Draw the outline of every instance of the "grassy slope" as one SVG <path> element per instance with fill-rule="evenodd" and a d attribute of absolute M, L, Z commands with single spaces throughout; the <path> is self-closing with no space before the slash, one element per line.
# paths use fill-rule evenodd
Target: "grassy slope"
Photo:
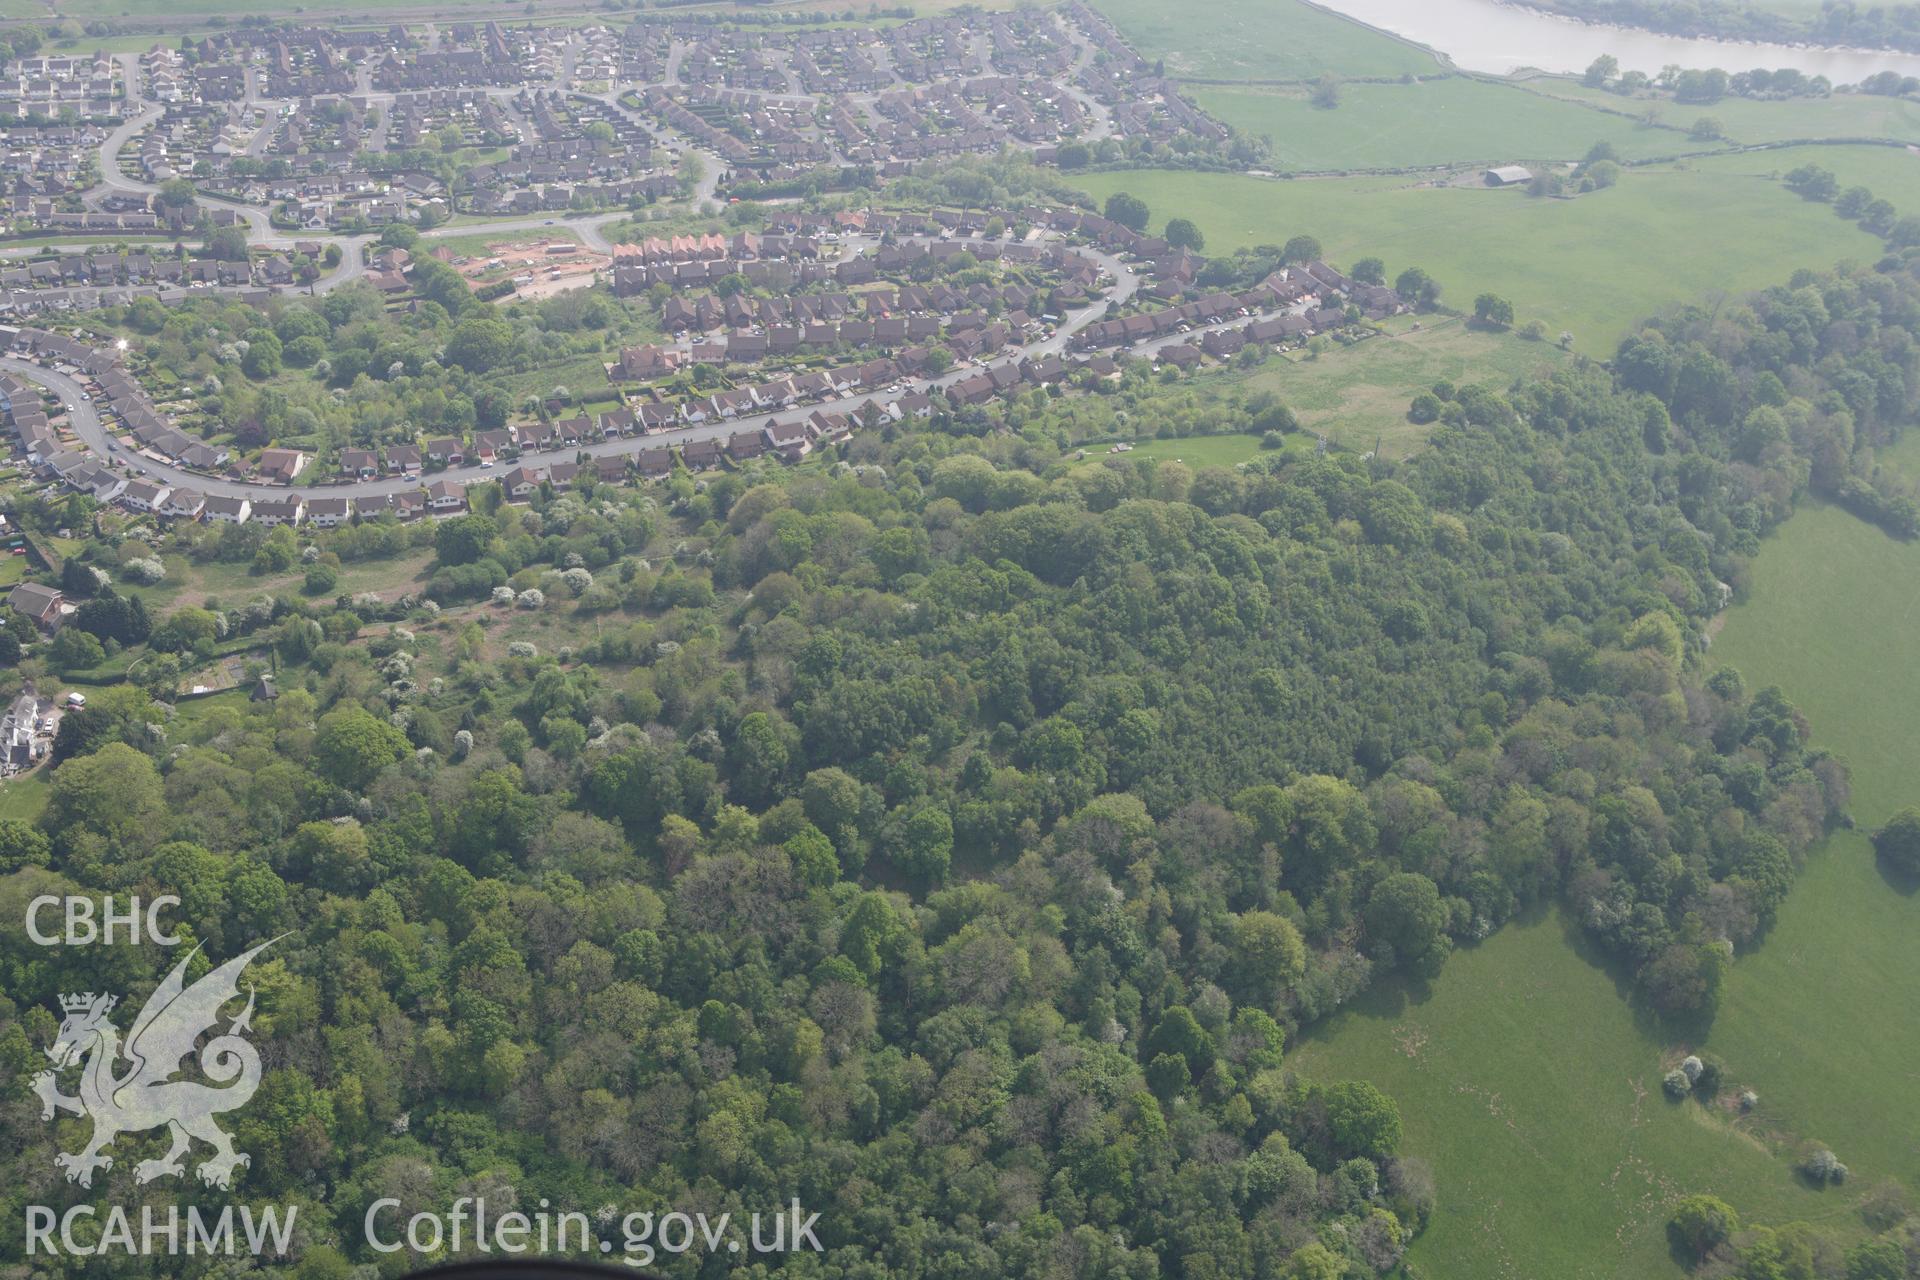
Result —
<path fill-rule="evenodd" d="M 1169 74 L 1217 80 L 1309 80 L 1331 71 L 1342 76 L 1392 77 L 1407 74 L 1432 74 L 1439 69 L 1433 57 L 1414 47 L 1292 0 L 1217 0 L 1205 5 L 1179 5 L 1160 0 L 1098 0 L 1097 5 L 1147 59 L 1164 58 Z"/>
<path fill-rule="evenodd" d="M 1693 148 L 1682 133 L 1656 129 L 1581 104 L 1547 98 L 1517 87 L 1463 76 L 1415 83 L 1359 83 L 1342 86 L 1338 108 L 1324 110 L 1311 106 L 1304 89 L 1212 88 L 1195 91 L 1198 104 L 1232 126 L 1272 139 L 1274 168 L 1320 171 L 1397 168 L 1457 163 L 1558 162 L 1578 160 L 1598 139 L 1610 140 L 1623 158 L 1643 158 L 1676 154 Z"/>
<path fill-rule="evenodd" d="M 1213 252 L 1256 243 L 1280 243 L 1297 232 L 1317 236 L 1331 260 L 1344 265 L 1369 254 L 1385 258 L 1390 272 L 1421 265 L 1443 284 L 1450 304 L 1467 307 L 1478 292 L 1491 289 L 1513 300 L 1520 322 L 1538 317 L 1552 332 L 1573 331 L 1579 350 L 1606 355 L 1632 324 L 1669 303 L 1719 290 L 1748 290 L 1783 281 L 1797 265 L 1824 266 L 1846 256 L 1871 261 L 1882 252 L 1879 241 L 1764 179 L 1730 182 L 1723 174 L 1667 167 L 1626 172 L 1615 189 L 1570 201 L 1530 199 L 1518 191 L 1426 187 L 1395 177 L 1277 181 L 1234 175 L 1131 172 L 1087 174 L 1078 183 L 1098 198 L 1123 189 L 1145 199 L 1159 218 L 1187 215 L 1199 223 Z"/>

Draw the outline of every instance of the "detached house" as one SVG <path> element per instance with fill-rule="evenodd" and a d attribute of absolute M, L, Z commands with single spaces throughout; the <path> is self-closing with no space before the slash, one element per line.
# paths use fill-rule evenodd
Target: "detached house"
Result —
<path fill-rule="evenodd" d="M 303 471 L 309 460 L 308 454 L 298 450 L 279 448 L 269 448 L 262 451 L 258 465 L 258 472 L 264 478 L 274 483 L 288 484 Z"/>
<path fill-rule="evenodd" d="M 12 589 L 7 598 L 9 605 L 24 614 L 43 630 L 52 631 L 60 625 L 68 609 L 61 590 L 34 583 L 22 583 Z"/>
<path fill-rule="evenodd" d="M 308 523 L 316 527 L 327 528 L 337 527 L 348 522 L 352 514 L 352 499 L 327 497 L 310 499 L 307 504 L 306 518 Z"/>
<path fill-rule="evenodd" d="M 440 480 L 428 488 L 427 506 L 435 512 L 448 512 L 464 509 L 466 505 L 466 496 L 464 488 L 450 481 Z"/>

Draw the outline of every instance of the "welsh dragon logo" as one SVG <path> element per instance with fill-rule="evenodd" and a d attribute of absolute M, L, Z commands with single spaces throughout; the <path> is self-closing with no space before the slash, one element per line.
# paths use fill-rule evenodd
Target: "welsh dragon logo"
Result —
<path fill-rule="evenodd" d="M 216 1114 L 237 1109 L 251 1099 L 261 1080 L 260 1054 L 241 1034 L 249 1030 L 255 999 L 250 985 L 245 1008 L 199 1050 L 200 1071 L 219 1086 L 173 1079 L 203 1033 L 214 1028 L 222 1007 L 237 996 L 240 973 L 276 939 L 263 943 L 187 985 L 184 974 L 198 946 L 158 986 L 135 1019 L 123 1047 L 109 1015 L 119 1000 L 114 995 L 88 993 L 62 996 L 63 1020 L 55 1043 L 47 1052 L 55 1067 L 34 1077 L 33 1086 L 43 1103 L 43 1120 L 63 1111 L 93 1119 L 92 1139 L 80 1153 L 55 1156 L 68 1181 L 90 1188 L 95 1169 L 112 1170 L 113 1158 L 100 1153 L 119 1135 L 167 1126 L 173 1143 L 163 1158 L 142 1160 L 135 1167 L 135 1182 L 143 1184 L 167 1175 L 182 1176 L 193 1138 L 215 1147 L 215 1155 L 197 1166 L 196 1173 L 206 1185 L 229 1188 L 235 1168 L 252 1163 L 213 1120 Z M 56 1073 L 83 1063 L 77 1097 L 59 1093 Z M 118 1072 L 121 1057 L 130 1065 Z"/>

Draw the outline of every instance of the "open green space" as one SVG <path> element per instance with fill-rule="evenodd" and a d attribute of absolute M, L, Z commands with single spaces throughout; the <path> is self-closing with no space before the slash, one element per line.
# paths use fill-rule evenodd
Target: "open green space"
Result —
<path fill-rule="evenodd" d="M 1920 897 L 1890 885 L 1880 872 L 1870 842 L 1863 832 L 1843 832 L 1814 852 L 1761 946 L 1739 959 L 1727 981 L 1706 1048 L 1724 1059 L 1738 1080 L 1761 1095 L 1758 1122 L 1786 1136 L 1822 1141 L 1849 1166 L 1862 1189 L 1891 1177 L 1920 1189 L 1920 1122 L 1910 1104 L 1920 1084 L 1920 1019 L 1897 1015 L 1920 980 Z M 1917 757 L 1907 756 L 1908 778 Z"/>
<path fill-rule="evenodd" d="M 1539 96 L 1625 113 L 1639 119 L 1651 116 L 1678 145 L 1689 145 L 1683 132 L 1702 116 L 1719 120 L 1731 142 L 1750 144 L 1805 139 L 1885 137 L 1920 142 L 1920 101 L 1875 95 L 1853 94 L 1771 100 L 1730 97 L 1711 104 L 1684 104 L 1662 95 L 1627 96 L 1588 87 L 1573 79 L 1544 78 L 1524 83 L 1524 90 Z"/>
<path fill-rule="evenodd" d="M 1141 171 L 1084 175 L 1077 182 L 1098 200 L 1123 189 L 1147 201 L 1157 219 L 1190 216 L 1205 234 L 1209 253 L 1312 234 L 1336 265 L 1375 255 L 1387 261 L 1389 277 L 1408 266 L 1422 267 L 1444 286 L 1444 304 L 1469 308 L 1475 295 L 1488 289 L 1512 300 L 1520 323 L 1539 318 L 1553 334 L 1569 330 L 1579 351 L 1605 355 L 1644 317 L 1671 303 L 1779 284 L 1800 266 L 1824 268 L 1843 258 L 1871 261 L 1882 253 L 1880 241 L 1769 180 L 1728 181 L 1726 173 L 1663 166 L 1625 171 L 1615 188 L 1570 200 L 1533 199 L 1519 191 L 1436 186 L 1398 178 L 1347 178 L 1282 181 L 1238 175 Z"/>
<path fill-rule="evenodd" d="M 1920 898 L 1887 883 L 1862 832 L 1839 834 L 1813 857 L 1762 947 L 1740 960 L 1731 978 L 1709 1043 L 1764 1095 L 1767 1113 L 1829 1145 L 1869 1180 L 1891 1174 L 1920 1187 L 1920 1122 L 1901 1101 L 1913 1097 L 1920 1054 L 1920 1019 L 1889 1015 L 1889 993 L 1911 992 L 1920 978 Z M 1810 720 L 1815 743 L 1830 747 L 1852 767 L 1855 817 L 1865 832 L 1905 804 L 1920 803 L 1920 687 L 1912 678 L 1911 638 L 1920 610 L 1920 545 L 1899 542 L 1836 507 L 1807 504 L 1767 542 L 1754 565 L 1750 600 L 1733 608 L 1711 650 L 1712 661 L 1737 668 L 1752 687 L 1777 684 Z M 1914 455 L 1908 441 L 1893 452 L 1895 463 Z"/>
<path fill-rule="evenodd" d="M 1228 433 L 1223 435 L 1156 438 L 1133 442 L 1130 449 L 1116 454 L 1108 444 L 1091 444 L 1085 447 L 1085 458 L 1070 458 L 1070 465 L 1086 465 L 1112 458 L 1128 459 L 1145 457 L 1161 461 L 1178 461 L 1190 467 L 1232 466 L 1258 456 L 1262 451 L 1260 437 L 1247 433 Z"/>
<path fill-rule="evenodd" d="M 1920 213 L 1920 156 L 1898 148 L 1864 145 L 1847 146 L 1807 146 L 1706 157 L 1691 162 L 1694 167 L 1708 173 L 1774 181 L 1802 165 L 1816 164 L 1833 172 L 1843 188 L 1860 185 L 1891 201 L 1901 213 Z M 1822 205 L 1829 217 L 1836 217 L 1829 208 Z"/>
<path fill-rule="evenodd" d="M 1457 76 L 1412 83 L 1354 83 L 1341 86 L 1336 108 L 1314 107 L 1305 88 L 1253 87 L 1196 89 L 1196 102 L 1226 123 L 1272 142 L 1272 166 L 1281 170 L 1347 171 L 1474 163 L 1577 162 L 1596 141 L 1608 140 L 1623 158 L 1647 158 L 1676 154 L 1691 148 L 1683 133 L 1646 127 L 1636 121 L 1569 101 L 1547 98 L 1515 86 L 1470 77 Z"/>
<path fill-rule="evenodd" d="M 1169 75 L 1223 81 L 1244 80 L 1291 81 L 1314 79 L 1329 72 L 1344 77 L 1386 77 L 1431 74 L 1439 70 L 1434 56 L 1414 46 L 1295 0 L 1224 0 L 1201 6 L 1170 5 L 1163 0 L 1099 0 L 1098 6 L 1145 58 L 1163 60 Z"/>
<path fill-rule="evenodd" d="M 1369 1079 L 1397 1100 L 1407 1130 L 1401 1151 L 1431 1163 L 1439 1189 L 1434 1218 L 1408 1259 L 1434 1277 L 1547 1277 L 1574 1280 L 1678 1276 L 1664 1235 L 1668 1204 L 1681 1195 L 1703 1191 L 1723 1197 L 1746 1217 L 1763 1221 L 1807 1220 L 1851 1229 L 1850 1197 L 1804 1190 L 1787 1165 L 1734 1119 L 1692 1101 L 1673 1105 L 1662 1094 L 1664 1044 L 1639 1021 L 1609 973 L 1585 955 L 1558 916 L 1509 924 L 1486 943 L 1455 955 L 1429 989 L 1390 984 L 1311 1032 L 1289 1062 L 1310 1079 Z"/>
<path fill-rule="evenodd" d="M 1661 1099 L 1660 1061 L 1677 1053 L 1637 1018 L 1606 973 L 1582 956 L 1578 938 L 1552 921 L 1510 926 L 1481 947 L 1456 955 L 1430 991 L 1384 993 L 1313 1031 L 1293 1059 L 1307 1075 L 1371 1078 L 1398 1099 L 1409 1129 L 1405 1150 L 1433 1162 L 1440 1190 L 1434 1223 L 1409 1256 L 1436 1275 L 1648 1276 L 1674 1273 L 1665 1249 L 1663 1206 L 1679 1195 L 1705 1190 L 1729 1200 L 1750 1222 L 1815 1221 L 1843 1233 L 1858 1230 L 1854 1207 L 1864 1190 L 1889 1177 L 1920 1187 L 1920 1123 L 1910 1111 L 1920 1057 L 1920 1020 L 1890 1015 L 1920 978 L 1920 898 L 1883 878 L 1863 831 L 1840 833 L 1815 852 L 1762 944 L 1737 960 L 1704 1049 L 1725 1060 L 1731 1081 L 1760 1094 L 1760 1105 L 1746 1118 Z M 1920 690 L 1911 679 L 1910 636 L 1920 609 L 1920 545 L 1900 543 L 1835 507 L 1808 504 L 1769 541 L 1755 564 L 1750 601 L 1732 609 L 1710 659 L 1737 667 L 1751 685 L 1779 684 L 1813 724 L 1814 736 L 1852 764 L 1856 818 L 1868 829 L 1920 794 Z M 1828 1144 L 1855 1173 L 1845 1189 L 1807 1191 L 1790 1171 L 1792 1153 L 1807 1139 Z"/>
<path fill-rule="evenodd" d="M 1807 504 L 1768 541 L 1754 563 L 1750 601 L 1732 608 L 1710 651 L 1713 662 L 1737 668 L 1751 686 L 1778 684 L 1810 720 L 1815 744 L 1828 746 L 1847 761 L 1852 771 L 1855 815 L 1864 826 L 1877 826 L 1902 804 L 1920 803 L 1920 683 L 1913 678 L 1913 632 L 1920 619 L 1920 544 L 1902 543 L 1834 506 Z"/>
<path fill-rule="evenodd" d="M 299 594 L 305 568 L 284 574 L 254 574 L 247 563 L 212 561 L 190 566 L 168 559 L 167 604 L 172 607 L 199 605 L 212 598 L 230 606 L 264 595 Z M 339 579 L 331 595 L 379 592 L 392 596 L 420 587 L 431 552 L 423 549 L 386 559 L 342 563 Z M 156 611 L 162 616 L 172 608 L 164 607 Z"/>
<path fill-rule="evenodd" d="M 1388 333 L 1348 347 L 1333 346 L 1316 355 L 1298 351 L 1270 361 L 1248 377 L 1250 386 L 1275 392 L 1296 414 L 1304 426 L 1343 447 L 1363 452 L 1378 447 L 1387 457 L 1402 458 L 1424 446 L 1430 427 L 1410 423 L 1406 414 L 1413 395 L 1443 379 L 1459 385 L 1481 381 L 1504 389 L 1515 379 L 1553 366 L 1568 357 L 1552 345 L 1474 330 L 1451 318 L 1415 322 L 1402 318 L 1391 323 Z"/>

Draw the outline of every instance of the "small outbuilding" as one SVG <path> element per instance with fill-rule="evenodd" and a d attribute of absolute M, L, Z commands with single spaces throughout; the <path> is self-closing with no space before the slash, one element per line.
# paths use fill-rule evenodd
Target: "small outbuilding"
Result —
<path fill-rule="evenodd" d="M 1517 165 L 1509 165 L 1487 169 L 1483 175 L 1483 182 L 1490 187 L 1501 187 L 1527 184 L 1533 180 L 1534 175 L 1528 168 Z"/>

